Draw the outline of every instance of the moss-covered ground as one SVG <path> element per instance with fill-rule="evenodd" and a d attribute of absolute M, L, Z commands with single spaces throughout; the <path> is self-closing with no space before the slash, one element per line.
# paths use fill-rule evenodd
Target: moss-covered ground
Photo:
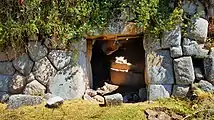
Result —
<path fill-rule="evenodd" d="M 203 120 L 204 119 L 214 119 L 213 112 L 212 108 L 214 108 L 214 99 L 213 95 L 208 93 L 204 93 L 199 91 L 197 96 L 194 100 L 180 99 L 172 98 L 164 99 L 156 100 L 158 101 L 143 102 L 131 104 L 122 104 L 121 106 L 101 107 L 99 105 L 86 101 L 80 100 L 76 100 L 66 101 L 58 108 L 54 109 L 44 108 L 45 103 L 37 106 L 24 106 L 14 110 L 10 110 L 6 109 L 7 105 L 5 104 L 0 104 L 0 120 L 142 120 L 146 119 L 145 116 L 144 110 L 149 109 L 160 108 L 164 108 L 168 111 L 165 112 L 173 112 L 183 116 L 184 118 L 189 119 Z"/>

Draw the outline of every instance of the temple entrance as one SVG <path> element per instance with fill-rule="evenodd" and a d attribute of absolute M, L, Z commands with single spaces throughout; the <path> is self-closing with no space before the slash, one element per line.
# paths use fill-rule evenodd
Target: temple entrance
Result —
<path fill-rule="evenodd" d="M 115 91 L 113 92 L 118 92 L 122 94 L 123 95 L 125 95 L 129 93 L 138 93 L 139 89 L 141 88 L 145 88 L 146 86 L 144 78 L 145 56 L 145 50 L 144 52 L 142 37 L 138 37 L 134 38 L 129 38 L 117 40 L 107 40 L 99 39 L 95 41 L 94 40 L 93 46 L 91 42 L 91 61 L 90 59 L 92 71 L 93 85 L 93 89 L 96 90 L 104 85 L 105 82 L 110 84 L 119 86 L 119 88 Z"/>

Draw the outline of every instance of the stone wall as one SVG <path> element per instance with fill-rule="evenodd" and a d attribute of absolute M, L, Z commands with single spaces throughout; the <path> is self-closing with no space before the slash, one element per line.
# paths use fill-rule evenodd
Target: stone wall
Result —
<path fill-rule="evenodd" d="M 195 25 L 195 29 L 187 31 L 187 35 L 181 35 L 181 28 L 178 24 L 174 30 L 168 31 L 164 31 L 160 38 L 156 38 L 151 36 L 145 36 L 144 41 L 144 48 L 146 52 L 146 74 L 147 78 L 146 78 L 148 98 L 150 100 L 154 100 L 158 98 L 163 98 L 171 96 L 182 97 L 186 97 L 190 91 L 191 86 L 194 84 L 199 84 L 199 86 L 203 86 L 201 88 L 207 91 L 213 90 L 214 81 L 214 60 L 213 49 L 210 50 L 204 49 L 204 43 L 206 42 L 208 31 L 208 21 L 205 19 L 203 17 L 205 13 L 205 9 L 199 1 L 191 3 L 187 1 L 183 3 L 184 12 L 192 16 L 199 12 L 204 14 L 201 14 L 201 17 L 191 20 Z M 196 61 L 201 61 L 199 63 Z"/>
<path fill-rule="evenodd" d="M 42 42 L 29 41 L 27 48 L 27 52 L 24 53 L 18 57 L 9 59 L 6 59 L 9 57 L 1 57 L 0 62 L 0 96 L 2 100 L 6 96 L 17 94 L 23 94 L 30 95 L 43 96 L 47 93 L 52 93 L 53 95 L 60 96 L 65 99 L 80 98 L 84 93 L 87 87 L 89 87 L 89 82 L 87 70 L 88 65 L 86 55 L 86 40 L 82 40 L 71 45 L 73 51 L 69 51 L 52 49 L 48 43 L 49 42 L 44 42 L 45 44 L 40 43 Z"/>

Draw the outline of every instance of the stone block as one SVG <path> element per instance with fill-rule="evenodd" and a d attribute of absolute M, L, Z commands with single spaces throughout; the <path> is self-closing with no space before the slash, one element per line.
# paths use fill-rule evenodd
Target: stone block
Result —
<path fill-rule="evenodd" d="M 0 74 L 11 75 L 13 75 L 15 72 L 15 68 L 14 70 L 13 66 L 11 62 L 0 62 L 0 67 L 1 65 L 0 70 Z"/>
<path fill-rule="evenodd" d="M 62 97 L 63 99 L 67 99 L 69 100 L 75 98 L 79 98 L 83 96 L 86 88 L 85 82 L 86 80 L 84 79 L 87 79 L 85 74 L 83 70 L 80 66 L 66 66 L 68 67 L 64 68 L 56 73 L 56 74 L 50 82 L 49 88 L 48 88 L 53 95 Z"/>
<path fill-rule="evenodd" d="M 189 40 L 191 39 L 184 38 L 183 43 L 183 53 L 184 55 L 193 56 L 196 58 L 204 58 L 208 56 L 209 50 L 203 49 L 199 46 L 201 45 L 197 45 L 199 44 L 195 41 Z"/>
<path fill-rule="evenodd" d="M 192 59 L 191 57 L 184 57 L 180 58 L 174 59 L 174 70 L 175 74 L 176 84 L 180 84 L 178 85 L 182 84 L 185 85 L 192 84 L 194 82 L 195 78 L 194 70 L 193 66 Z"/>
<path fill-rule="evenodd" d="M 204 59 L 204 66 L 205 74 L 205 78 L 214 85 L 214 57 L 210 56 Z"/>
<path fill-rule="evenodd" d="M 161 47 L 164 48 L 169 48 L 175 46 L 180 46 L 181 42 L 181 30 L 180 26 L 177 26 L 175 29 L 170 31 L 164 32 L 161 38 Z"/>
<path fill-rule="evenodd" d="M 42 97 L 38 96 L 34 96 L 28 95 L 16 94 L 18 95 L 13 95 L 9 97 L 8 105 L 7 108 L 10 109 L 14 109 L 18 108 L 22 106 L 31 106 L 40 104 L 44 101 Z"/>
<path fill-rule="evenodd" d="M 196 80 L 203 80 L 204 78 L 204 76 L 201 69 L 202 68 L 194 67 L 194 71 Z"/>
<path fill-rule="evenodd" d="M 9 85 L 9 92 L 14 94 L 21 93 L 22 93 L 23 90 L 26 84 L 26 80 L 25 77 L 18 73 L 15 73 L 13 76 L 13 77 L 10 84 Z"/>
<path fill-rule="evenodd" d="M 193 21 L 194 25 L 195 23 L 195 28 L 190 31 L 187 36 L 192 39 L 194 39 L 200 43 L 205 43 L 206 41 L 207 36 L 208 32 L 208 21 L 202 18 L 199 18 Z"/>
<path fill-rule="evenodd" d="M 14 62 L 12 62 L 15 69 L 19 72 L 26 76 L 27 75 L 31 72 L 33 65 L 33 60 L 32 62 L 27 54 L 25 54 L 21 56 L 14 60 L 12 61 Z"/>
<path fill-rule="evenodd" d="M 72 55 L 71 51 L 57 50 L 52 50 L 48 55 L 48 57 L 50 61 L 55 67 L 58 71 L 59 70 L 65 67 L 69 64 L 70 64 L 72 56 Z"/>
<path fill-rule="evenodd" d="M 9 88 L 9 84 L 11 83 L 12 77 L 8 75 L 1 75 L 0 73 L 0 91 L 3 92 L 8 92 Z"/>
<path fill-rule="evenodd" d="M 148 93 L 148 99 L 151 100 L 155 100 L 161 98 L 166 98 L 170 97 L 172 89 L 172 85 L 151 85 L 153 84 L 149 85 L 147 89 Z"/>
<path fill-rule="evenodd" d="M 181 3 L 183 3 L 182 6 L 182 7 L 184 11 L 185 12 L 192 16 L 196 14 L 197 12 L 201 17 L 205 17 L 206 12 L 205 14 L 205 8 L 203 4 L 198 0 L 193 1 L 185 0 Z"/>
<path fill-rule="evenodd" d="M 173 96 L 182 98 L 186 97 L 189 91 L 190 86 L 184 85 L 175 85 L 173 86 L 173 90 L 172 94 Z"/>
<path fill-rule="evenodd" d="M 182 48 L 183 47 L 179 46 L 177 47 L 170 47 L 170 51 L 171 55 L 172 58 L 181 57 L 183 55 Z"/>
<path fill-rule="evenodd" d="M 41 45 L 41 42 L 35 41 L 30 41 L 28 44 L 28 50 L 30 58 L 34 61 L 37 61 L 44 57 L 48 54 L 48 52 L 47 48 L 43 45 Z"/>
<path fill-rule="evenodd" d="M 210 82 L 203 80 L 201 80 L 197 85 L 199 88 L 207 92 L 214 92 L 214 87 Z"/>
<path fill-rule="evenodd" d="M 153 52 L 146 54 L 146 64 L 148 71 L 148 82 L 146 83 L 157 84 L 173 84 L 174 82 L 174 77 L 172 63 L 172 58 L 170 56 L 170 52 L 167 50 L 160 50 L 156 52 Z"/>
<path fill-rule="evenodd" d="M 40 61 L 35 62 L 35 64 L 33 68 L 33 72 L 35 79 L 39 81 L 41 83 L 46 86 L 47 85 L 49 81 L 51 81 L 54 76 L 56 73 L 57 72 L 50 62 L 46 57 L 43 58 L 39 60 Z"/>
<path fill-rule="evenodd" d="M 160 41 L 161 41 L 159 38 L 147 35 L 145 35 L 143 41 L 144 50 L 147 52 L 160 50 L 161 49 L 161 45 Z"/>
<path fill-rule="evenodd" d="M 44 96 L 43 95 L 45 94 L 46 88 L 36 80 L 35 80 L 31 82 L 26 85 L 24 90 L 23 93 L 27 95 Z"/>

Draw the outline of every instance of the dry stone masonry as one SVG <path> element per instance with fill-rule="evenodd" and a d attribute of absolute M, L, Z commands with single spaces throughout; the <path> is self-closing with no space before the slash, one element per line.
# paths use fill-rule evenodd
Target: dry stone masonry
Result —
<path fill-rule="evenodd" d="M 82 67 L 86 67 L 86 50 L 80 50 L 80 49 L 68 51 L 62 50 L 56 50 L 52 48 L 45 45 L 38 41 L 29 41 L 28 46 L 28 50 L 27 52 L 12 60 L 0 60 L 0 95 L 1 101 L 6 101 L 5 98 L 10 100 L 7 102 L 12 104 L 8 108 L 15 108 L 21 105 L 28 105 L 40 103 L 43 101 L 43 97 L 48 93 L 50 93 L 54 96 L 59 96 L 65 99 L 81 98 L 85 91 L 86 90 L 88 78 L 87 69 Z M 84 46 L 80 46 L 83 44 L 74 43 L 77 48 L 84 48 Z M 12 102 L 16 102 L 16 98 L 20 100 L 13 104 Z M 38 97 L 32 97 L 36 95 Z M 8 96 L 7 98 L 4 96 Z"/>

